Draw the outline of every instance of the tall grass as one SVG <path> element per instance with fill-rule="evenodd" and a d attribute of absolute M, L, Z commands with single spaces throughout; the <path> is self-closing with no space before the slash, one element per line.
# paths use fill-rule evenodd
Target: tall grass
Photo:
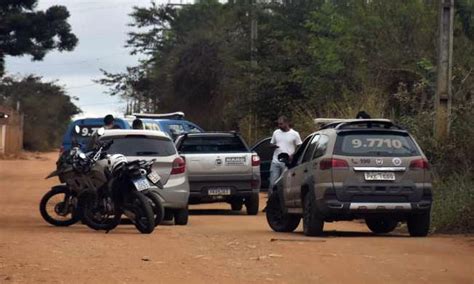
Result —
<path fill-rule="evenodd" d="M 432 231 L 439 232 L 464 233 L 474 232 L 474 177 L 472 173 L 465 173 L 463 174 L 453 174 L 445 178 L 436 177 L 434 183 L 434 200 L 432 212 Z"/>

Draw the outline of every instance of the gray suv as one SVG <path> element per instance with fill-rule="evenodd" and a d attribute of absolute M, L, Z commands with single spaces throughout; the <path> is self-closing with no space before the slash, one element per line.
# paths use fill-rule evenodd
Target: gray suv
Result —
<path fill-rule="evenodd" d="M 388 233 L 394 230 L 399 222 L 406 222 L 411 236 L 426 236 L 429 232 L 432 197 L 432 189 L 430 167 L 424 154 L 413 138 L 407 131 L 385 119 L 360 119 L 341 121 L 327 124 L 318 131 L 308 136 L 291 159 L 281 157 L 281 161 L 287 164 L 287 168 L 277 182 L 267 204 L 266 215 L 268 223 L 273 230 L 279 232 L 290 232 L 295 230 L 303 218 L 304 235 L 313 236 L 322 234 L 324 222 L 360 219 L 364 219 L 369 229 L 375 233 Z"/>

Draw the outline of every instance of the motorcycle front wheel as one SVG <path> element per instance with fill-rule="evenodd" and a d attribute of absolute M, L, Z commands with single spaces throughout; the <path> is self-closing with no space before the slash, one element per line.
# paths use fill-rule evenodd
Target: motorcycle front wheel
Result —
<path fill-rule="evenodd" d="M 145 234 L 149 234 L 153 232 L 155 227 L 155 215 L 153 211 L 152 202 L 150 199 L 140 192 L 136 191 L 131 193 L 130 207 L 129 209 L 133 212 L 135 216 L 135 220 L 133 220 L 135 226 L 139 232 Z"/>
<path fill-rule="evenodd" d="M 82 217 L 82 211 L 78 203 L 78 196 L 66 186 L 55 186 L 42 197 L 39 208 L 41 215 L 45 221 L 55 226 L 69 226 L 78 222 Z"/>
<path fill-rule="evenodd" d="M 95 198 L 97 197 L 91 194 L 84 205 L 83 220 L 86 225 L 91 228 L 95 230 L 104 230 L 108 231 L 114 229 L 120 224 L 122 212 L 121 212 L 109 197 L 99 198 Z"/>

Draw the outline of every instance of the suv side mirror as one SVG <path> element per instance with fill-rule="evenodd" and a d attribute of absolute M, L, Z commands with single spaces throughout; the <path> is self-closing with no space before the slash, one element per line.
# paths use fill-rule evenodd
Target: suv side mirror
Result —
<path fill-rule="evenodd" d="M 285 164 L 286 167 L 289 167 L 290 165 L 290 158 L 288 154 L 286 153 L 280 153 L 277 157 L 278 161 L 279 161 Z"/>

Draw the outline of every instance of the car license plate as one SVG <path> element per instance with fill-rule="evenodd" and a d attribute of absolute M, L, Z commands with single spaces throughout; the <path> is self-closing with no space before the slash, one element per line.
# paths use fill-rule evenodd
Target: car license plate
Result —
<path fill-rule="evenodd" d="M 394 181 L 395 179 L 395 173 L 391 172 L 366 172 L 365 175 L 365 180 L 370 181 Z"/>
<path fill-rule="evenodd" d="M 229 166 L 234 166 L 245 165 L 246 163 L 246 157 L 244 156 L 242 157 L 226 157 L 225 160 L 225 164 Z"/>
<path fill-rule="evenodd" d="M 147 179 L 145 177 L 142 177 L 132 180 L 135 186 L 138 191 L 142 191 L 150 188 L 151 186 Z"/>
<path fill-rule="evenodd" d="M 231 189 L 229 188 L 211 188 L 209 189 L 208 190 L 208 195 L 213 196 L 231 195 Z"/>
<path fill-rule="evenodd" d="M 154 184 L 158 183 L 161 179 L 161 177 L 157 172 L 152 170 L 148 175 L 148 177 L 153 184 Z"/>

